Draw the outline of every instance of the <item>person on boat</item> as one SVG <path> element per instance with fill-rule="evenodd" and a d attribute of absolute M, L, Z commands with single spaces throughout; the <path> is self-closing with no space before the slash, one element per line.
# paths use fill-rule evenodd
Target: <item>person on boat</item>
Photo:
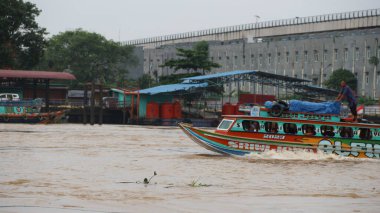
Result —
<path fill-rule="evenodd" d="M 259 125 L 260 124 L 256 121 L 251 121 L 250 126 L 250 132 L 258 132 L 260 128 Z"/>
<path fill-rule="evenodd" d="M 329 126 L 328 128 L 327 126 L 326 132 L 325 132 L 327 136 L 332 137 L 335 135 L 333 127 Z"/>
<path fill-rule="evenodd" d="M 328 137 L 333 137 L 335 134 L 333 130 L 333 127 L 329 126 L 322 126 L 321 128 L 322 134 L 323 136 Z"/>
<path fill-rule="evenodd" d="M 315 131 L 314 126 L 310 125 L 304 125 L 304 133 L 305 135 L 309 135 L 312 136 L 316 134 Z"/>
<path fill-rule="evenodd" d="M 362 139 L 370 140 L 372 137 L 372 135 L 370 129 L 364 128 L 360 128 L 359 131 L 359 137 Z"/>
<path fill-rule="evenodd" d="M 250 124 L 248 120 L 244 120 L 242 123 L 242 124 L 244 131 L 250 131 Z"/>
<path fill-rule="evenodd" d="M 352 128 L 348 127 L 341 127 L 340 130 L 340 136 L 344 138 L 351 138 L 353 137 L 353 133 Z"/>
<path fill-rule="evenodd" d="M 297 133 L 297 125 L 293 123 L 289 124 L 289 129 L 290 133 L 295 134 Z"/>
<path fill-rule="evenodd" d="M 354 117 L 353 121 L 356 122 L 357 122 L 357 102 L 353 92 L 349 86 L 348 85 L 347 86 L 345 81 L 341 81 L 341 90 L 337 98 L 336 99 L 337 101 L 341 101 L 344 99 L 346 99 L 348 101 L 348 105 L 350 109 L 352 114 Z"/>
<path fill-rule="evenodd" d="M 265 124 L 265 128 L 266 132 L 273 133 L 277 133 L 278 131 L 278 124 L 275 122 L 266 122 Z"/>
<path fill-rule="evenodd" d="M 348 138 L 349 137 L 348 130 L 347 131 L 345 127 L 342 127 L 340 130 L 340 136 L 344 138 Z"/>

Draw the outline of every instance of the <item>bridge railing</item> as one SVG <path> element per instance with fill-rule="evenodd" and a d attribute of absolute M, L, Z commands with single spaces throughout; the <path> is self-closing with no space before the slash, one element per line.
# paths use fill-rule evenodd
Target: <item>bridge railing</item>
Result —
<path fill-rule="evenodd" d="M 190 32 L 181 33 L 147 38 L 133 40 L 122 42 L 127 45 L 136 45 L 161 42 L 180 39 L 184 39 L 192 37 L 197 37 L 211 35 L 249 30 L 282 26 L 297 25 L 312 23 L 316 23 L 332 21 L 361 18 L 366 17 L 380 16 L 380 9 L 370 9 L 368 10 L 354 11 L 348 12 L 329 14 L 315 16 L 303 17 L 298 17 L 287 19 L 266 21 L 262 22 L 253 23 L 238 25 L 208 29 Z"/>

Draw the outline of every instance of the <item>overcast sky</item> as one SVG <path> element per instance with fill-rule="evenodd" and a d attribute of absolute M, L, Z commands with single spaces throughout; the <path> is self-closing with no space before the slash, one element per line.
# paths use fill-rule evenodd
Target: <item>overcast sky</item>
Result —
<path fill-rule="evenodd" d="M 42 11 L 37 20 L 41 27 L 45 27 L 51 36 L 67 30 L 72 30 L 78 28 L 101 34 L 107 38 L 117 41 L 123 41 L 171 34 L 194 31 L 211 28 L 251 23 L 256 23 L 255 15 L 260 16 L 259 22 L 264 21 L 326 14 L 359 10 L 380 8 L 380 0 L 259 0 L 146 0 L 27 0 L 34 3 Z"/>

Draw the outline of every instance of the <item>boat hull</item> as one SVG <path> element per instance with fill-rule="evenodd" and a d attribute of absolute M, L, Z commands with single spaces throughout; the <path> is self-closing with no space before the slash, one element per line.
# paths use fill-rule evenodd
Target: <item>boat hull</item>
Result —
<path fill-rule="evenodd" d="M 236 135 L 229 133 L 224 134 L 212 132 L 193 127 L 188 124 L 180 123 L 179 126 L 192 140 L 201 146 L 209 150 L 226 155 L 242 156 L 254 153 L 260 153 L 269 151 L 284 152 L 296 152 L 298 151 L 314 153 L 321 152 L 328 154 L 335 154 L 347 157 L 370 158 L 380 158 L 380 144 L 369 142 L 361 141 L 353 143 L 340 139 L 340 141 L 328 138 L 301 136 L 288 136 L 276 134 L 251 133 L 249 137 L 244 134 Z"/>
<path fill-rule="evenodd" d="M 8 113 L 4 114 L 0 114 L 0 123 L 23 123 L 40 124 L 57 123 L 61 121 L 65 114 L 64 110 L 60 111 L 59 111 L 44 113 L 30 113 L 16 114 Z"/>

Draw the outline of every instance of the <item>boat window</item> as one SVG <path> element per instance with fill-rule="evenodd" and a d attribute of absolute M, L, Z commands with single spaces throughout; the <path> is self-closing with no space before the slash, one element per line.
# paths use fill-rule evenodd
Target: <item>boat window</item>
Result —
<path fill-rule="evenodd" d="M 248 120 L 244 120 L 242 123 L 242 124 L 244 131 L 251 132 L 258 132 L 260 130 L 260 126 L 258 121 Z"/>
<path fill-rule="evenodd" d="M 305 124 L 303 125 L 302 126 L 302 130 L 304 135 L 314 135 L 316 134 L 315 127 L 314 125 L 309 124 Z"/>
<path fill-rule="evenodd" d="M 335 136 L 334 130 L 333 126 L 329 126 L 323 125 L 321 127 L 321 132 L 323 136 L 327 137 L 331 137 Z"/>
<path fill-rule="evenodd" d="M 277 133 L 278 131 L 278 124 L 275 122 L 265 122 L 264 127 L 265 125 L 265 131 L 268 132 L 273 133 Z"/>
<path fill-rule="evenodd" d="M 339 128 L 340 136 L 343 138 L 352 138 L 353 136 L 353 131 L 351 127 L 341 127 Z"/>
<path fill-rule="evenodd" d="M 359 137 L 362 139 L 368 139 L 368 140 L 372 138 L 372 134 L 370 129 L 366 128 L 359 128 Z"/>
<path fill-rule="evenodd" d="M 288 134 L 297 134 L 297 128 L 296 124 L 292 123 L 284 123 L 283 126 L 284 132 Z"/>
<path fill-rule="evenodd" d="M 226 130 L 228 129 L 233 122 L 233 120 L 222 120 L 222 121 L 219 125 L 217 129 Z"/>

